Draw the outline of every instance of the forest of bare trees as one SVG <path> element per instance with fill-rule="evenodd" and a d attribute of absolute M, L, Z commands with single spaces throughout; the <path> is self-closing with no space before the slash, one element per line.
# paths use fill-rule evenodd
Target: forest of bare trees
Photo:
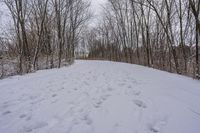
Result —
<path fill-rule="evenodd" d="M 88 31 L 88 36 L 86 37 L 89 53 L 89 59 L 102 59 L 125 62 L 143 65 L 154 68 L 189 76 L 196 78 L 200 78 L 199 40 L 200 40 L 200 0 L 108 0 L 108 4 L 104 8 L 104 13 L 100 22 L 97 27 Z"/>
<path fill-rule="evenodd" d="M 1 50 L 0 57 L 1 68 L 0 77 L 17 74 L 22 74 L 32 72 L 41 69 L 45 69 L 64 66 L 73 62 L 75 57 L 74 52 L 75 52 L 75 48 L 80 40 L 81 33 L 86 27 L 87 23 L 91 16 L 89 9 L 91 3 L 83 0 L 4 0 L 0 2 L 3 2 L 7 7 L 11 15 L 12 19 L 13 26 L 9 28 L 8 35 L 9 33 L 9 37 L 0 39 Z"/>
<path fill-rule="evenodd" d="M 102 6 L 103 12 L 101 17 L 97 25 L 89 28 L 87 26 L 92 15 L 90 11 L 90 1 L 84 0 L 3 0 L 2 2 L 7 6 L 12 17 L 13 27 L 10 27 L 8 38 L 0 38 L 1 49 L 0 54 L 0 77 L 17 74 L 22 74 L 32 72 L 41 69 L 46 69 L 64 66 L 73 62 L 76 57 L 83 57 L 89 59 L 99 59 L 117 61 L 137 64 L 184 75 L 196 78 L 200 78 L 200 60 L 199 56 L 200 30 L 200 0 L 108 0 L 106 5 Z M 75 50 L 79 48 L 78 54 Z M 82 56 L 77 56 L 81 53 L 83 52 Z M 12 70 L 7 70 L 8 66 Z M 84 54 L 85 50 L 88 54 Z"/>

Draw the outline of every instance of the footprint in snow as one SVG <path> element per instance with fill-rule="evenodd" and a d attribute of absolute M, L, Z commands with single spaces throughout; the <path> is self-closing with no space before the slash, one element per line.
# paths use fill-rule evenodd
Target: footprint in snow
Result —
<path fill-rule="evenodd" d="M 82 119 L 82 120 L 86 122 L 87 125 L 91 125 L 93 123 L 92 119 L 87 115 L 84 115 Z"/>
<path fill-rule="evenodd" d="M 134 104 L 141 108 L 147 108 L 146 104 L 144 102 L 140 100 L 135 100 L 132 102 L 136 103 Z"/>
<path fill-rule="evenodd" d="M 8 104 L 10 103 L 10 101 L 6 101 L 2 103 L 5 104 L 3 105 Z"/>
<path fill-rule="evenodd" d="M 110 95 L 109 94 L 101 96 L 101 99 L 104 101 L 106 101 L 109 96 L 110 98 Z"/>
<path fill-rule="evenodd" d="M 62 87 L 58 90 L 60 91 L 65 89 L 65 87 Z"/>
<path fill-rule="evenodd" d="M 148 128 L 149 128 L 149 130 L 153 133 L 159 133 L 161 131 L 162 127 L 166 125 L 168 123 L 166 121 L 162 120 L 161 121 L 157 121 L 152 124 L 150 124 Z"/>
<path fill-rule="evenodd" d="M 139 96 L 141 93 L 141 91 L 135 90 L 133 90 L 133 95 Z"/>
<path fill-rule="evenodd" d="M 13 112 L 9 111 L 5 111 L 7 112 L 2 113 L 2 115 L 7 115 Z"/>
<path fill-rule="evenodd" d="M 26 118 L 26 121 L 30 121 L 32 118 L 33 117 L 29 116 Z"/>
<path fill-rule="evenodd" d="M 56 97 L 57 95 L 58 94 L 53 94 L 52 97 Z"/>
<path fill-rule="evenodd" d="M 97 108 L 99 108 L 101 106 L 102 102 L 100 99 L 98 102 L 97 100 L 94 104 L 94 107 Z"/>
<path fill-rule="evenodd" d="M 46 127 L 47 125 L 48 127 L 48 123 L 44 122 L 36 122 L 38 123 L 34 123 L 24 127 L 24 131 L 27 132 L 33 132 L 31 131 L 35 130 Z"/>
<path fill-rule="evenodd" d="M 0 107 L 4 108 L 4 109 L 9 107 L 10 106 L 17 105 L 14 103 L 8 102 L 4 102 L 2 106 Z"/>
<path fill-rule="evenodd" d="M 26 114 L 23 114 L 18 117 L 22 119 L 26 117 Z"/>

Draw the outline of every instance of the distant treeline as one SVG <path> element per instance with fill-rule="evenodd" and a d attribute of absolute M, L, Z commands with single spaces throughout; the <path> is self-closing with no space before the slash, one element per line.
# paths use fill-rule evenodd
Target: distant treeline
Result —
<path fill-rule="evenodd" d="M 99 23 L 98 27 L 94 28 L 88 32 L 87 41 L 89 53 L 88 58 L 93 59 L 98 58 L 131 63 L 139 64 L 159 69 L 195 77 L 196 78 L 200 78 L 199 40 L 200 40 L 200 0 L 108 0 L 108 4 L 104 8 L 104 13 L 102 21 Z"/>

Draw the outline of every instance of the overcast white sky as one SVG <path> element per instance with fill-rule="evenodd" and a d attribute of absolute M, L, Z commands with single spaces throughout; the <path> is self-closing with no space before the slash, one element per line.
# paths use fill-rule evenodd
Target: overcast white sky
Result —
<path fill-rule="evenodd" d="M 6 6 L 1 2 L 0 3 L 0 35 L 5 29 L 6 31 L 6 28 L 9 24 L 11 20 L 10 17 L 9 12 Z"/>
<path fill-rule="evenodd" d="M 102 11 L 102 7 L 101 6 L 106 4 L 107 0 L 91 0 L 91 9 L 94 16 L 94 17 L 91 21 L 91 22 L 90 26 L 95 26 L 95 25 L 97 22 L 100 16 Z"/>
<path fill-rule="evenodd" d="M 107 0 L 91 0 L 92 4 L 91 7 L 93 11 L 94 11 L 96 15 L 99 15 L 101 11 L 101 5 L 104 5 L 105 4 Z"/>

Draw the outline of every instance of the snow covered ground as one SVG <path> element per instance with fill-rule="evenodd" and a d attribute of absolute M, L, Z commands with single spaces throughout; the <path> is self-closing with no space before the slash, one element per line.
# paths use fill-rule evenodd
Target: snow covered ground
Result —
<path fill-rule="evenodd" d="M 103 61 L 77 61 L 72 66 L 59 69 L 45 70 L 23 76 L 17 76 L 6 79 L 0 81 L 0 133 L 200 133 L 200 82 L 189 78 L 140 66 L 128 64 Z"/>

